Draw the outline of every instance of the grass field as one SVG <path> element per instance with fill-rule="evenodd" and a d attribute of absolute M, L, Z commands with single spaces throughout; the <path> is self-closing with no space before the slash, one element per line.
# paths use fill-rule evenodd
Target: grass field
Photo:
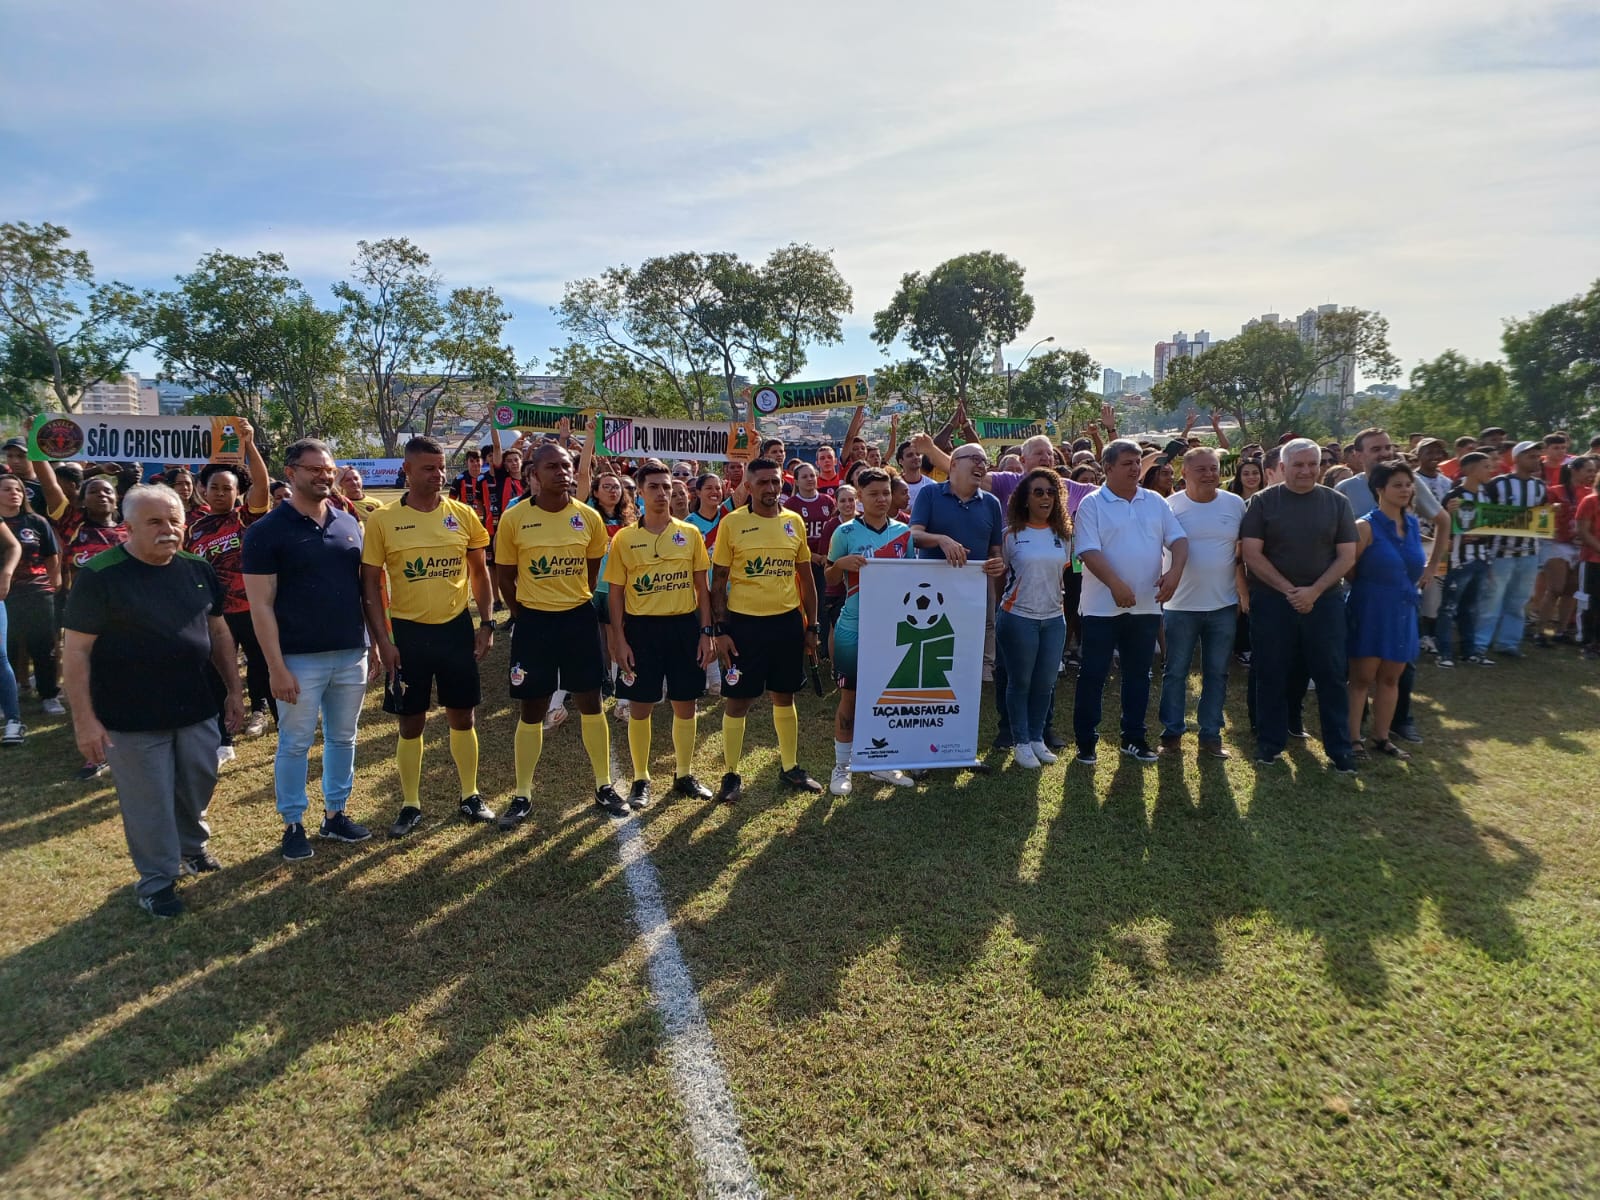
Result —
<path fill-rule="evenodd" d="M 1571 1196 L 1600 1194 L 1600 854 L 1594 791 L 1600 700 L 1592 669 L 1546 655 L 1488 672 L 1422 670 L 1417 710 L 1427 740 L 1410 766 L 1384 762 L 1344 781 L 1298 744 L 1285 767 L 1259 776 L 1234 734 L 1232 762 L 1141 767 L 1107 753 L 1098 766 L 937 777 L 911 793 L 862 781 L 848 800 L 780 794 L 767 709 L 752 712 L 742 805 L 659 804 L 639 820 L 731 1084 L 749 1153 L 768 1195 Z M 547 740 L 531 826 L 509 835 L 452 821 L 455 783 L 439 717 L 430 724 L 423 830 L 405 843 L 318 844 L 314 860 L 291 867 L 279 858 L 268 738 L 245 744 L 218 786 L 213 847 L 227 869 L 185 886 L 190 915 L 159 925 L 137 910 L 111 782 L 61 783 L 77 765 L 68 730 L 32 708 L 28 744 L 1 756 L 0 1193 L 18 1196 L 157 1195 L 203 1190 L 225 1196 L 695 1195 L 703 1183 L 673 1090 L 610 822 L 594 809 L 575 719 Z M 372 693 L 361 736 L 354 816 L 385 827 L 398 806 L 391 725 Z M 481 714 L 484 792 L 502 806 L 512 776 L 502 637 Z M 801 697 L 803 762 L 826 775 L 833 701 Z M 702 719 L 701 776 L 721 773 L 717 702 Z M 670 738 L 658 719 L 656 786 L 671 779 Z"/>

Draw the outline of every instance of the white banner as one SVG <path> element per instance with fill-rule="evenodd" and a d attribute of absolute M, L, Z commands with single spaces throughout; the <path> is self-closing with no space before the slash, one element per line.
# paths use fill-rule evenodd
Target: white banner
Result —
<path fill-rule="evenodd" d="M 403 458 L 386 458 L 384 459 L 344 459 L 336 460 L 337 466 L 341 469 L 348 466 L 355 467 L 362 475 L 363 487 L 393 488 L 402 486 L 400 476 Z"/>
<path fill-rule="evenodd" d="M 860 572 L 860 640 L 852 769 L 858 771 L 968 766 L 978 762 L 978 734 L 988 579 L 977 564 L 955 569 L 938 559 L 873 559 Z"/>

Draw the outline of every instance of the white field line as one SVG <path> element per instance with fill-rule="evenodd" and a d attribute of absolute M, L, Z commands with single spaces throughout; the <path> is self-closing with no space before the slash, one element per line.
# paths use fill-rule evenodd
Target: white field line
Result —
<path fill-rule="evenodd" d="M 711 1197 L 759 1200 L 763 1195 L 742 1137 L 737 1111 L 694 984 L 666 909 L 659 876 L 635 819 L 611 819 L 627 886 L 633 899 L 634 918 L 644 942 L 654 1005 L 663 1023 L 670 1074 L 684 1109 L 686 1124 Z M 618 775 L 613 748 L 613 778 L 628 779 L 631 772 Z"/>

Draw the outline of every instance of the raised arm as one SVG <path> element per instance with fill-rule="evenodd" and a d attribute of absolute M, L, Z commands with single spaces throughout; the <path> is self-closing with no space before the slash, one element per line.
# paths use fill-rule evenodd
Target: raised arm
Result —
<path fill-rule="evenodd" d="M 246 511 L 252 513 L 264 513 L 270 508 L 270 469 L 256 442 L 254 429 L 248 421 L 240 419 L 241 444 L 245 452 L 250 484 L 246 497 Z"/>

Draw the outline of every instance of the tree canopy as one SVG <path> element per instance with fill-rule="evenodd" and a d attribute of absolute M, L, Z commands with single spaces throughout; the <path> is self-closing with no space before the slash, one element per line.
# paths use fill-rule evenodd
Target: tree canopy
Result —
<path fill-rule="evenodd" d="M 70 231 L 56 224 L 0 223 L 0 330 L 5 336 L 4 356 L 0 364 L 0 402 L 23 416 L 51 397 L 61 412 L 75 412 L 81 393 L 97 383 L 123 375 L 131 352 L 142 343 L 134 321 L 141 299 L 133 289 L 118 282 L 96 283 L 90 258 L 84 250 L 68 248 Z"/>
<path fill-rule="evenodd" d="M 902 339 L 929 373 L 945 376 L 958 402 L 968 401 L 974 376 L 986 366 L 996 349 L 1013 341 L 1034 317 L 1034 301 L 1024 288 L 1025 269 L 1012 258 L 990 251 L 977 251 L 945 261 L 926 274 L 912 272 L 905 274 L 889 304 L 875 315 L 873 337 L 886 354 Z"/>

